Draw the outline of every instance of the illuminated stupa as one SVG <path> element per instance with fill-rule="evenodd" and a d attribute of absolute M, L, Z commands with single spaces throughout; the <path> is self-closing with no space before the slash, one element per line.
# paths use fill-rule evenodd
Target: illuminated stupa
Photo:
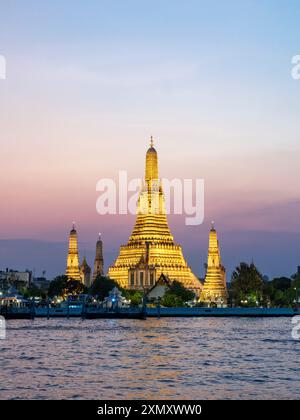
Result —
<path fill-rule="evenodd" d="M 161 183 L 158 173 L 158 157 L 151 137 L 151 144 L 146 155 L 146 161 L 145 180 L 137 204 L 137 217 L 134 229 L 127 245 L 122 245 L 120 249 L 120 253 L 113 266 L 110 267 L 108 273 L 109 277 L 117 281 L 120 286 L 127 289 L 136 289 L 140 290 L 147 289 L 153 286 L 162 273 L 167 276 L 171 280 L 176 280 L 182 283 L 186 287 L 194 291 L 199 295 L 202 288 L 202 284 L 193 273 L 184 258 L 180 244 L 175 244 L 168 225 L 166 213 L 164 196 Z"/>
<path fill-rule="evenodd" d="M 70 233 L 69 242 L 69 249 L 67 259 L 67 264 L 66 275 L 70 281 L 72 279 L 75 280 L 82 281 L 80 273 L 79 263 L 78 244 L 77 237 L 77 233 L 75 228 L 75 224 L 73 222 L 73 227 Z"/>
<path fill-rule="evenodd" d="M 227 299 L 228 297 L 226 283 L 226 276 L 225 269 L 222 264 L 221 260 L 219 242 L 218 243 L 217 233 L 214 226 L 214 222 L 213 221 L 209 236 L 209 243 L 208 258 L 206 275 L 204 284 L 202 292 L 200 297 L 200 301 L 208 303 L 213 303 L 225 305 L 227 304 Z"/>

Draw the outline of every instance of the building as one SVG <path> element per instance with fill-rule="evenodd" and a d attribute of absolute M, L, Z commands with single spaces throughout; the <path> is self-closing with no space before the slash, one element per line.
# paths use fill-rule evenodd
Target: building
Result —
<path fill-rule="evenodd" d="M 81 281 L 81 278 L 79 264 L 79 259 L 78 246 L 77 233 L 75 228 L 75 224 L 73 224 L 72 231 L 71 229 L 69 240 L 69 249 L 67 259 L 67 264 L 66 275 L 69 279 Z"/>
<path fill-rule="evenodd" d="M 22 272 L 10 269 L 7 268 L 5 271 L 0 271 L 0 289 L 2 290 L 6 290 L 10 288 L 12 286 L 17 286 L 28 287 L 31 285 L 32 279 L 32 272 L 28 270 Z"/>
<path fill-rule="evenodd" d="M 161 274 L 160 278 L 156 281 L 155 285 L 147 292 L 146 297 L 148 302 L 157 302 L 161 300 L 164 296 L 166 292 L 170 289 L 171 283 L 167 276 L 163 274 Z"/>
<path fill-rule="evenodd" d="M 172 280 L 176 280 L 199 295 L 201 291 L 202 285 L 190 268 L 184 258 L 182 251 L 181 246 L 175 243 L 168 225 L 166 213 L 164 196 L 162 187 L 158 172 L 158 156 L 153 144 L 153 140 L 151 137 L 151 144 L 146 154 L 146 163 L 145 178 L 143 186 L 139 196 L 137 207 L 137 216 L 135 226 L 127 244 L 120 247 L 120 252 L 113 266 L 109 267 L 108 276 L 113 279 L 122 287 L 128 289 L 146 290 L 152 287 L 159 278 L 162 273 L 168 276 Z"/>
<path fill-rule="evenodd" d="M 142 291 L 147 288 L 151 287 L 155 284 L 156 274 L 156 268 L 152 263 L 152 266 L 149 262 L 149 243 L 147 242 L 145 243 L 146 248 L 145 255 L 143 253 L 138 263 L 129 268 L 129 289 L 138 289 Z M 147 279 L 147 284 L 144 283 Z"/>
<path fill-rule="evenodd" d="M 87 287 L 89 288 L 91 285 L 91 269 L 86 260 L 86 259 L 85 255 L 84 258 L 80 267 L 81 282 Z"/>
<path fill-rule="evenodd" d="M 103 244 L 101 238 L 101 234 L 99 234 L 99 238 L 96 244 L 96 251 L 94 263 L 93 280 L 94 281 L 98 275 L 104 275 L 104 268 L 103 249 Z"/>
<path fill-rule="evenodd" d="M 216 231 L 213 222 L 212 225 L 209 236 L 209 245 L 208 254 L 207 269 L 203 289 L 200 297 L 200 301 L 210 304 L 212 303 L 223 306 L 227 304 L 228 295 L 227 291 L 226 280 L 226 274 L 225 269 L 221 262 L 220 249 Z"/>

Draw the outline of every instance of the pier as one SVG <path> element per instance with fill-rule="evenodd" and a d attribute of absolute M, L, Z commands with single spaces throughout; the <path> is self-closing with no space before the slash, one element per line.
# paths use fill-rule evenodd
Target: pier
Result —
<path fill-rule="evenodd" d="M 86 307 L 83 305 L 78 305 L 74 306 L 70 305 L 65 307 L 33 307 L 13 307 L 1 308 L 0 315 L 7 319 L 62 318 L 73 318 L 75 317 L 89 320 L 90 319 L 140 319 L 144 320 L 148 317 L 156 318 L 167 317 L 249 317 L 253 318 L 266 317 L 292 317 L 300 314 L 300 308 L 294 308 L 219 308 L 197 307 L 192 308 L 188 307 L 144 307 L 116 308 L 112 310 L 108 310 L 104 308 L 92 307 Z"/>

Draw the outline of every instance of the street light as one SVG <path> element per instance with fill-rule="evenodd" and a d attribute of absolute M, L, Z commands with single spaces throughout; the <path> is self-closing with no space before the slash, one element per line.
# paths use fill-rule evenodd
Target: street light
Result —
<path fill-rule="evenodd" d="M 294 287 L 295 293 L 295 299 L 296 297 L 295 302 L 297 306 L 298 303 L 298 290 L 300 290 L 296 287 Z"/>

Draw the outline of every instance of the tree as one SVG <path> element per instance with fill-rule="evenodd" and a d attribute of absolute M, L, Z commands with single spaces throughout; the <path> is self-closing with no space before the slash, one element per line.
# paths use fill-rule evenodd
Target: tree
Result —
<path fill-rule="evenodd" d="M 41 297 L 42 293 L 42 290 L 34 284 L 31 284 L 25 291 L 23 295 L 25 296 L 23 297 Z"/>
<path fill-rule="evenodd" d="M 170 287 L 169 292 L 179 297 L 185 302 L 193 300 L 195 296 L 194 292 L 184 287 L 181 283 L 177 281 L 173 281 L 173 282 Z"/>
<path fill-rule="evenodd" d="M 67 281 L 66 287 L 64 291 L 64 294 L 67 295 L 75 295 L 82 294 L 86 293 L 87 289 L 83 283 L 77 280 L 70 279 L 72 280 Z"/>
<path fill-rule="evenodd" d="M 278 278 L 274 278 L 271 282 L 272 286 L 276 289 L 284 292 L 284 291 L 288 290 L 291 286 L 292 280 L 291 282 L 291 278 L 284 277 L 280 277 Z"/>
<path fill-rule="evenodd" d="M 94 296 L 98 296 L 97 297 L 102 300 L 109 295 L 109 292 L 115 287 L 117 287 L 121 292 L 123 291 L 114 280 L 104 276 L 98 275 L 92 285 L 90 289 L 90 293 Z"/>
<path fill-rule="evenodd" d="M 26 282 L 21 280 L 16 279 L 18 280 L 12 280 L 11 285 L 14 289 L 16 289 L 19 293 L 23 294 L 26 290 Z"/>
<path fill-rule="evenodd" d="M 275 278 L 271 281 L 267 282 L 264 282 L 263 291 L 263 301 L 264 305 L 269 305 L 277 307 L 290 307 L 295 305 L 297 298 L 297 294 L 299 294 L 299 289 L 297 288 L 298 274 L 296 274 L 290 277 L 292 278 L 283 277 Z"/>
<path fill-rule="evenodd" d="M 161 305 L 167 307 L 180 307 L 184 306 L 184 302 L 182 298 L 177 295 L 173 293 L 170 293 L 170 291 L 167 291 L 161 301 Z"/>
<path fill-rule="evenodd" d="M 48 291 L 48 295 L 51 297 L 58 296 L 64 296 L 66 288 L 67 288 L 68 277 L 64 275 L 60 275 L 62 276 L 58 276 L 50 283 Z"/>
<path fill-rule="evenodd" d="M 183 286 L 180 282 L 176 281 L 174 281 L 166 292 L 164 296 L 161 301 L 161 305 L 168 307 L 180 307 L 184 306 L 185 302 L 189 301 L 193 299 L 194 299 L 195 295 L 193 292 Z"/>
<path fill-rule="evenodd" d="M 300 290 L 300 268 L 297 273 L 291 276 L 292 280 L 291 285 L 291 287 L 295 289 Z"/>
<path fill-rule="evenodd" d="M 126 299 L 131 301 L 131 303 L 133 306 L 137 306 L 141 304 L 142 302 L 143 297 L 143 293 L 141 291 L 133 290 L 124 290 L 123 294 Z"/>
<path fill-rule="evenodd" d="M 253 263 L 249 265 L 242 262 L 235 270 L 232 275 L 231 282 L 231 291 L 236 305 L 242 303 L 242 300 L 246 306 L 256 306 L 257 302 L 261 302 L 263 293 L 263 288 L 264 284 L 262 275 L 261 274 Z"/>

